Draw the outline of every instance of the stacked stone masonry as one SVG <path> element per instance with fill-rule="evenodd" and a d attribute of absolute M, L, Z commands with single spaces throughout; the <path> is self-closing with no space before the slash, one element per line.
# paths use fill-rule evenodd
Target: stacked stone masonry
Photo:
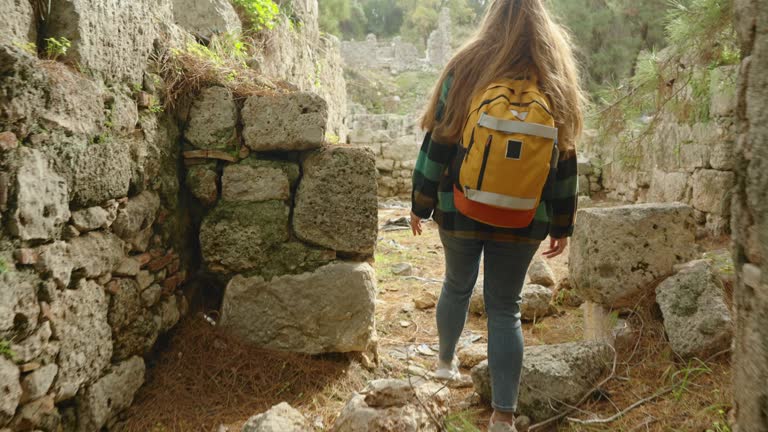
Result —
<path fill-rule="evenodd" d="M 700 228 L 696 236 L 712 235 L 717 236 L 730 233 L 731 199 L 736 177 L 733 153 L 736 139 L 735 122 L 737 67 L 727 66 L 715 69 L 711 72 L 709 121 L 692 124 L 676 122 L 674 114 L 670 113 L 655 126 L 651 137 L 638 143 L 625 144 L 610 140 L 602 140 L 588 134 L 581 146 L 585 164 L 580 164 L 580 189 L 583 196 L 604 189 L 609 199 L 632 203 L 682 202 L 693 206 L 697 224 Z"/>
<path fill-rule="evenodd" d="M 368 114 L 363 107 L 355 105 L 350 108 L 351 113 L 348 119 L 349 131 L 348 142 L 354 147 L 366 147 L 372 150 L 376 156 L 376 168 L 378 172 L 379 196 L 384 198 L 393 197 L 401 197 L 409 195 L 411 191 L 411 178 L 424 134 L 418 125 L 416 116 L 406 116 L 394 114 Z"/>
<path fill-rule="evenodd" d="M 180 48 L 204 33 L 236 30 L 242 27 L 230 4 L 222 0 L 140 0 L 127 3 L 116 0 L 52 0 L 45 26 L 39 26 L 37 13 L 26 0 L 0 0 L 4 22 L 0 29 L 0 344 L 0 430 L 93 431 L 113 428 L 120 412 L 130 406 L 146 375 L 145 356 L 154 348 L 159 337 L 173 328 L 189 308 L 183 288 L 193 270 L 189 266 L 194 254 L 187 191 L 194 191 L 210 225 L 238 223 L 251 241 L 245 260 L 230 253 L 238 244 L 210 250 L 222 256 L 206 260 L 209 269 L 228 281 L 236 272 L 250 278 L 298 275 L 322 268 L 308 277 L 322 279 L 323 272 L 350 279 L 348 290 L 357 289 L 360 324 L 347 345 L 335 344 L 342 337 L 326 323 L 306 319 L 307 326 L 323 330 L 327 341 L 317 350 L 364 350 L 372 331 L 374 277 L 368 264 L 338 262 L 338 256 L 361 261 L 371 253 L 375 239 L 375 163 L 372 154 L 358 149 L 321 147 L 330 128 L 341 135 L 346 107 L 338 48 L 330 41 L 320 56 L 313 48 L 321 40 L 316 28 L 317 2 L 302 1 L 294 8 L 309 24 L 288 41 L 277 34 L 273 46 L 286 46 L 306 60 L 305 69 L 281 70 L 275 63 L 278 56 L 265 56 L 262 68 L 282 79 L 305 74 L 321 61 L 324 98 L 300 92 L 282 99 L 250 101 L 248 110 L 221 87 L 205 88 L 190 107 L 189 122 L 180 121 L 181 114 L 159 110 L 162 79 L 152 71 L 151 58 L 170 47 Z M 67 37 L 73 44 L 59 62 L 38 59 L 31 44 L 48 37 Z M 312 181 L 328 181 L 325 165 L 347 169 L 349 177 L 371 178 L 338 188 L 312 187 Z M 290 129 L 291 123 L 272 123 L 270 130 L 256 120 L 270 110 L 279 119 L 285 106 L 297 110 L 307 128 Z M 327 193 L 326 204 L 343 202 L 357 210 L 334 213 L 329 204 L 313 219 L 320 203 L 301 197 L 301 186 Z M 306 207 L 301 240 L 294 234 L 293 205 Z M 302 165 L 318 159 L 317 180 L 302 175 Z M 283 141 L 260 138 L 289 136 L 292 149 L 283 152 Z M 242 124 L 266 128 L 252 139 Z M 332 230 L 342 227 L 361 230 L 353 237 Z M 288 280 L 287 285 L 306 290 L 306 285 Z M 216 242 L 228 239 L 226 225 Z M 313 83 L 298 83 L 300 88 L 314 88 Z M 182 159 L 190 164 L 180 170 Z"/>

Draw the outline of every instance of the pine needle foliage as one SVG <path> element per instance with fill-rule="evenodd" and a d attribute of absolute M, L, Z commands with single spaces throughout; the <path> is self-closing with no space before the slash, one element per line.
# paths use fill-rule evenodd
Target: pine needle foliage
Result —
<path fill-rule="evenodd" d="M 665 26 L 668 45 L 664 50 L 642 52 L 638 57 L 633 76 L 617 85 L 608 87 L 597 93 L 593 117 L 602 140 L 619 140 L 626 154 L 622 157 L 628 166 L 638 157 L 631 156 L 642 142 L 651 136 L 660 119 L 665 116 L 671 116 L 681 122 L 697 123 L 709 121 L 711 70 L 721 66 L 738 64 L 741 58 L 732 21 L 732 0 L 670 0 Z"/>

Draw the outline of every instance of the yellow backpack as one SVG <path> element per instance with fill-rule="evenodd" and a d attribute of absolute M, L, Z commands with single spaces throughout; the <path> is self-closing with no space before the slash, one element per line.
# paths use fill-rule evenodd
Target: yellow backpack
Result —
<path fill-rule="evenodd" d="M 454 204 L 459 212 L 470 218 L 494 226 L 506 228 L 525 228 L 532 222 L 542 198 L 543 191 L 551 170 L 555 165 L 559 156 L 556 143 L 558 133 L 548 100 L 538 86 L 536 78 L 516 80 L 501 80 L 490 85 L 484 92 L 473 99 L 454 168 Z"/>

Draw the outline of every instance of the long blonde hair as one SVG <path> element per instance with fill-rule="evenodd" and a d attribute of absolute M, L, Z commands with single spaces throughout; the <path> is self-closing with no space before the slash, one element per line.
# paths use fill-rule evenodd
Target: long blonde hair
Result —
<path fill-rule="evenodd" d="M 583 109 L 585 98 L 580 84 L 578 70 L 569 35 L 562 26 L 555 22 L 540 0 L 492 0 L 477 34 L 459 50 L 446 67 L 432 94 L 430 102 L 421 120 L 421 127 L 432 132 L 436 140 L 445 143 L 455 143 L 460 141 L 471 101 L 475 95 L 500 78 L 512 78 L 533 74 L 538 77 L 540 87 L 550 99 L 559 133 L 559 147 L 563 150 L 573 149 L 583 127 Z M 441 121 L 436 120 L 442 84 L 448 76 L 452 76 L 452 82 Z"/>

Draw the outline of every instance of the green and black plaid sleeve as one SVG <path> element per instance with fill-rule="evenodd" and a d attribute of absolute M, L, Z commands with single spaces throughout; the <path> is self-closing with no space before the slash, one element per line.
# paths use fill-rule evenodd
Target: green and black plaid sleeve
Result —
<path fill-rule="evenodd" d="M 551 200 L 552 212 L 552 217 L 550 229 L 550 236 L 554 238 L 562 238 L 572 236 L 574 228 L 578 197 L 578 169 L 577 158 L 575 150 L 561 152 L 558 163 L 553 196 Z"/>
<path fill-rule="evenodd" d="M 446 170 L 452 160 L 456 150 L 456 144 L 442 144 L 432 139 L 432 133 L 428 132 L 423 141 L 413 174 L 412 212 L 420 218 L 427 219 L 431 217 L 436 205 L 441 181 Z M 450 75 L 443 83 L 437 111 L 437 121 L 441 119 L 445 109 L 445 105 L 451 84 Z"/>

